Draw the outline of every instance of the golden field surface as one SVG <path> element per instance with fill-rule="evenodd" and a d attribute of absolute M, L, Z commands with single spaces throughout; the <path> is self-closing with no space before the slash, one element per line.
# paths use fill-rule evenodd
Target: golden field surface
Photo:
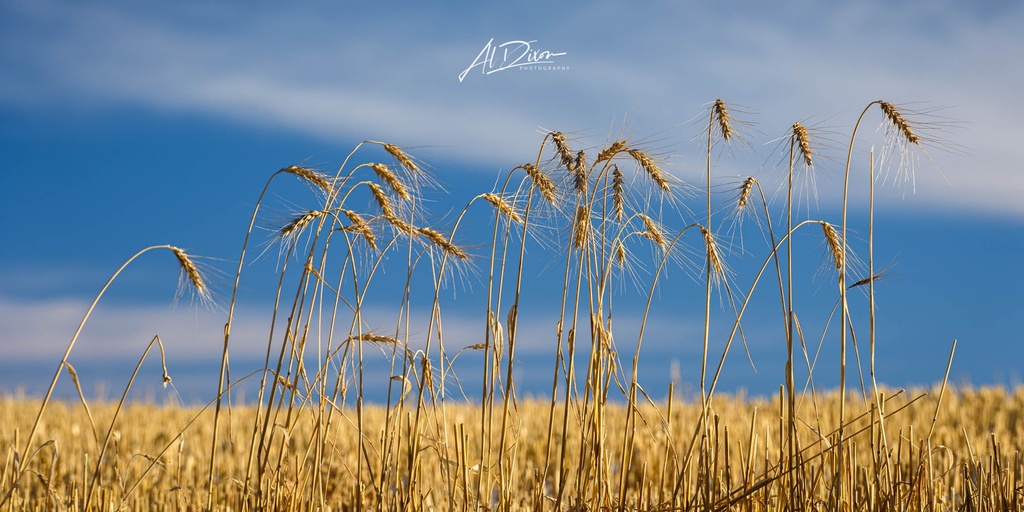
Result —
<path fill-rule="evenodd" d="M 364 441 L 360 455 L 355 410 L 338 410 L 323 438 L 321 464 L 314 466 L 319 408 L 307 406 L 273 419 L 274 432 L 260 485 L 250 476 L 250 493 L 243 493 L 256 407 L 236 407 L 225 414 L 214 473 L 215 510 L 348 510 L 361 501 L 365 509 L 474 510 L 491 507 L 526 510 L 571 510 L 596 501 L 613 510 L 784 510 L 799 499 L 803 508 L 829 510 L 837 471 L 835 450 L 830 449 L 838 419 L 837 394 L 799 397 L 798 464 L 792 480 L 786 473 L 783 414 L 778 399 L 767 401 L 739 396 L 719 396 L 713 400 L 708 430 L 695 429 L 701 417 L 700 403 L 641 405 L 632 448 L 623 460 L 626 407 L 608 404 L 602 439 L 611 448 L 597 462 L 585 454 L 595 447 L 578 443 L 592 423 L 578 407 L 570 407 L 567 431 L 555 427 L 548 437 L 551 411 L 558 424 L 564 406 L 537 401 L 522 401 L 510 411 L 502 454 L 498 452 L 500 439 L 490 439 L 490 465 L 481 473 L 481 407 L 472 405 L 424 406 L 418 411 L 425 419 L 415 433 L 409 430 L 415 410 L 399 418 L 381 406 L 364 407 Z M 17 438 L 29 429 L 39 401 L 5 398 L 0 403 L 0 448 L 3 454 L 2 486 L 12 493 L 3 510 L 81 510 L 83 496 L 93 484 L 92 510 L 202 510 L 207 499 L 207 473 L 213 420 L 211 410 L 136 403 L 126 405 L 111 428 L 116 403 L 90 404 L 91 418 L 81 403 L 52 403 L 37 432 L 36 452 L 26 459 Z M 884 434 L 870 405 L 857 400 L 846 405 L 857 419 L 848 424 L 844 447 L 848 456 L 839 476 L 847 480 L 842 501 L 848 510 L 1020 510 L 1024 505 L 1024 389 L 946 389 L 939 403 L 939 390 L 898 392 L 885 399 Z M 695 432 L 707 435 L 702 456 L 700 439 L 688 455 Z M 408 446 L 419 445 L 420 457 L 410 458 Z M 402 449 L 382 448 L 381 439 L 388 439 Z M 24 464 L 25 474 L 16 482 L 17 464 Z M 99 455 L 109 427 L 109 447 Z M 628 458 L 628 474 L 618 470 Z"/>

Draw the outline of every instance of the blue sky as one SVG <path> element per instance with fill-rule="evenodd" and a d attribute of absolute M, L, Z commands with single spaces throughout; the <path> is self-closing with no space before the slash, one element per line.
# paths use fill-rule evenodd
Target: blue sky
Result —
<path fill-rule="evenodd" d="M 39 388 L 94 294 L 123 260 L 146 245 L 170 243 L 202 256 L 226 290 L 253 204 L 269 174 L 295 162 L 332 170 L 361 139 L 398 143 L 430 166 L 444 187 L 431 204 L 440 227 L 474 195 L 489 191 L 502 173 L 533 158 L 545 130 L 561 130 L 592 152 L 625 132 L 665 156 L 665 168 L 681 180 L 703 187 L 698 115 L 717 98 L 723 98 L 745 125 L 745 141 L 714 160 L 715 203 L 725 205 L 738 176 L 753 175 L 767 183 L 777 180 L 775 142 L 797 120 L 824 134 L 815 202 L 804 203 L 809 216 L 837 222 L 843 149 L 860 109 L 878 98 L 902 105 L 927 139 L 926 153 L 916 153 L 914 182 L 894 186 L 889 179 L 878 193 L 877 259 L 898 264 L 879 294 L 879 378 L 895 386 L 928 385 L 940 379 L 951 341 L 960 339 L 952 375 L 962 383 L 1013 383 L 1021 380 L 1024 340 L 1017 323 L 1024 315 L 1017 265 L 1024 250 L 1024 173 L 1022 70 L 1014 64 L 1024 52 L 1024 8 L 1017 3 L 903 2 L 788 3 L 570 3 L 345 5 L 328 3 L 241 5 L 37 2 L 12 1 L 0 4 L 0 153 L 6 170 L 0 209 L 7 236 L 0 248 L 0 363 L 8 370 L 0 389 Z M 182 366 L 206 368 L 217 359 L 223 312 L 172 304 L 176 271 L 171 255 L 152 255 L 123 277 L 93 318 L 71 362 L 138 357 L 149 338 L 159 333 Z M 781 380 L 778 304 L 766 296 L 746 324 L 756 374 L 738 350 L 730 355 L 726 386 L 772 392 Z M 272 253 L 249 266 L 233 355 L 253 358 L 261 352 L 276 258 Z M 673 341 L 672 333 L 689 332 L 700 315 L 683 315 L 666 304 L 646 345 L 653 388 L 669 379 L 669 360 L 681 360 L 683 380 L 692 384 L 693 341 Z M 479 67 L 459 79 L 486 45 L 521 40 L 552 54 L 558 70 L 508 70 L 487 74 Z M 445 326 L 472 345 L 482 319 L 469 303 L 480 294 L 478 281 L 470 277 L 452 291 L 460 296 Z M 816 237 L 797 238 L 809 256 L 805 300 L 824 310 L 835 299 L 829 278 L 810 278 L 822 255 Z M 297 186 L 276 188 L 263 228 L 311 205 L 308 190 Z M 864 167 L 870 146 L 881 148 L 880 115 L 873 110 L 859 136 L 854 159 Z M 540 329 L 521 350 L 540 359 L 551 348 Z M 758 258 L 736 254 L 737 285 L 747 287 L 746 264 Z M 862 186 L 854 192 L 854 217 L 864 237 Z M 808 311 L 807 326 L 824 326 L 821 314 Z M 92 378 L 102 379 L 113 371 L 98 364 Z M 744 248 L 758 241 L 757 235 L 745 234 Z M 44 372 L 13 372 L 34 364 Z M 468 243 L 486 242 L 470 230 Z M 666 293 L 664 301 L 688 300 Z"/>

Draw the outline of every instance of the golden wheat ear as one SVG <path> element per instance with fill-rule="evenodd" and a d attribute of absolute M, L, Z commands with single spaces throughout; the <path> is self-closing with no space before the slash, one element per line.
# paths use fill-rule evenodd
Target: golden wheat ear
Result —
<path fill-rule="evenodd" d="M 416 232 L 426 238 L 434 245 L 438 247 L 445 252 L 452 255 L 461 260 L 466 260 L 469 256 L 463 249 L 452 243 L 439 232 L 429 227 L 416 228 Z"/>
<path fill-rule="evenodd" d="M 305 180 L 321 190 L 328 195 L 333 191 L 333 187 L 331 183 L 332 179 L 325 174 L 306 167 L 293 165 L 281 169 L 280 172 L 291 174 Z"/>
<path fill-rule="evenodd" d="M 314 220 L 326 214 L 324 210 L 311 210 L 293 219 L 278 230 L 278 238 L 284 238 L 297 236 Z"/>
<path fill-rule="evenodd" d="M 542 170 L 532 164 L 528 163 L 520 166 L 526 173 L 548 203 L 555 204 L 557 199 L 556 192 L 556 187 L 554 181 Z M 570 157 L 570 165 L 573 163 Z"/>
<path fill-rule="evenodd" d="M 413 160 L 399 147 L 388 143 L 383 144 L 383 146 L 386 151 L 390 154 L 404 167 L 411 172 L 416 172 L 420 170 Z"/>
<path fill-rule="evenodd" d="M 179 263 L 181 270 L 181 275 L 178 294 L 179 296 L 186 290 L 191 289 L 201 302 L 212 302 L 212 293 L 201 273 L 191 258 L 183 249 L 173 246 L 167 247 L 172 251 Z"/>
<path fill-rule="evenodd" d="M 813 167 L 813 161 L 812 156 L 813 152 L 810 143 L 810 139 L 806 128 L 800 122 L 795 122 L 792 128 L 795 139 L 797 143 L 797 147 L 798 153 L 802 158 L 807 167 Z"/>
<path fill-rule="evenodd" d="M 574 156 L 568 145 L 565 135 L 562 132 L 556 131 L 549 134 L 554 142 L 561 165 L 567 169 L 571 169 L 574 163 Z"/>
<path fill-rule="evenodd" d="M 344 228 L 347 231 L 355 232 L 363 237 L 367 243 L 372 249 L 377 250 L 376 237 L 368 223 L 359 213 L 351 210 L 343 210 L 344 215 L 349 219 L 350 225 Z"/>
<path fill-rule="evenodd" d="M 627 145 L 625 141 L 621 140 L 617 140 L 600 152 L 597 157 L 595 164 L 610 160 L 616 156 L 619 153 L 627 149 Z"/>
<path fill-rule="evenodd" d="M 920 139 L 914 132 L 910 124 L 907 120 L 897 109 L 893 104 L 881 100 L 879 103 L 881 109 L 888 120 L 907 141 L 913 144 L 920 144 Z"/>
<path fill-rule="evenodd" d="M 492 193 L 487 193 L 480 196 L 489 202 L 500 212 L 505 215 L 514 222 L 520 223 L 522 222 L 522 218 L 512 205 L 499 195 Z"/>
<path fill-rule="evenodd" d="M 712 116 L 717 122 L 722 137 L 726 142 L 730 141 L 733 133 L 732 120 L 731 114 L 729 113 L 723 100 L 717 98 L 712 108 Z"/>
<path fill-rule="evenodd" d="M 842 248 L 841 238 L 836 229 L 830 223 L 823 221 L 818 221 L 822 228 L 824 237 L 829 247 L 829 252 L 832 257 L 836 269 L 841 271 L 844 261 L 844 256 Z"/>
<path fill-rule="evenodd" d="M 412 198 L 407 188 L 397 175 L 384 164 L 379 163 L 375 163 L 370 166 L 374 171 L 395 193 L 399 197 L 409 202 Z"/>
<path fill-rule="evenodd" d="M 614 219 L 620 223 L 624 218 L 625 214 L 624 197 L 624 191 L 625 179 L 623 174 L 616 164 L 612 171 L 612 192 Z"/>
<path fill-rule="evenodd" d="M 670 192 L 670 187 L 669 182 L 666 175 L 663 171 L 648 154 L 638 149 L 630 149 L 628 152 L 658 187 L 665 192 Z"/>

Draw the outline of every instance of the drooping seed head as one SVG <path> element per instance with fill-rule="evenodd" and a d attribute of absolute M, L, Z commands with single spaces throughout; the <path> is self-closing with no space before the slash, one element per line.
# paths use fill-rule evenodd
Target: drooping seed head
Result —
<path fill-rule="evenodd" d="M 576 212 L 573 233 L 573 237 L 574 245 L 577 249 L 581 249 L 585 248 L 589 237 L 591 223 L 589 211 L 585 206 L 578 206 Z"/>
<path fill-rule="evenodd" d="M 803 159 L 806 166 L 813 167 L 812 150 L 807 130 L 801 123 L 797 122 L 793 124 L 793 137 L 797 144 L 798 153 Z"/>
<path fill-rule="evenodd" d="M 655 221 L 646 215 L 640 213 L 640 216 L 643 221 L 645 228 L 645 232 L 642 233 L 643 236 L 653 241 L 659 246 L 663 248 L 667 247 L 667 241 L 663 233 L 663 232 Z"/>
<path fill-rule="evenodd" d="M 616 240 L 615 251 L 616 260 L 619 265 L 622 266 L 624 265 L 626 260 L 627 252 L 621 240 Z"/>
<path fill-rule="evenodd" d="M 837 270 L 841 270 L 844 262 L 841 240 L 840 236 L 832 225 L 824 221 L 819 221 L 819 223 L 822 227 L 825 240 L 829 247 L 829 253 L 831 256 Z"/>
<path fill-rule="evenodd" d="M 292 165 L 281 170 L 281 172 L 289 173 L 307 181 L 328 194 L 332 192 L 331 180 L 326 174 L 301 166 Z"/>
<path fill-rule="evenodd" d="M 913 144 L 920 144 L 920 139 L 914 132 L 909 123 L 891 103 L 880 101 L 879 104 L 884 114 L 889 121 L 905 138 L 909 142 Z"/>
<path fill-rule="evenodd" d="M 404 167 L 411 172 L 417 172 L 419 169 L 412 159 L 400 148 L 392 144 L 384 144 L 383 146 L 386 151 L 390 154 Z"/>
<path fill-rule="evenodd" d="M 186 288 L 190 287 L 201 300 L 209 300 L 211 297 L 211 292 L 198 268 L 184 250 L 177 247 L 169 247 L 179 262 L 181 273 L 179 288 L 179 294 L 183 292 Z"/>
<path fill-rule="evenodd" d="M 418 233 L 426 238 L 433 244 L 447 253 L 452 255 L 461 260 L 465 260 L 469 257 L 464 250 L 452 243 L 439 232 L 428 227 L 415 228 Z"/>
<path fill-rule="evenodd" d="M 401 342 L 395 338 L 389 336 L 376 334 L 377 333 L 364 333 L 349 337 L 346 341 L 357 341 L 397 345 Z"/>
<path fill-rule="evenodd" d="M 739 198 L 737 204 L 737 209 L 741 211 L 745 209 L 749 204 L 754 185 L 757 181 L 755 177 L 749 176 L 742 183 L 740 190 Z"/>
<path fill-rule="evenodd" d="M 621 140 L 617 140 L 611 144 L 611 145 L 600 152 L 597 157 L 596 164 L 609 160 L 619 153 L 627 149 L 627 145 L 625 141 Z"/>
<path fill-rule="evenodd" d="M 370 247 L 375 250 L 377 249 L 376 241 L 376 237 L 368 223 L 361 215 L 354 211 L 350 210 L 343 210 L 343 212 L 349 220 L 350 225 L 343 228 L 348 231 L 354 232 L 362 236 Z"/>
<path fill-rule="evenodd" d="M 375 163 L 370 166 L 378 176 L 386 183 L 390 186 L 399 197 L 407 201 L 411 200 L 411 196 L 408 191 L 406 186 L 401 181 L 394 172 L 389 169 L 386 165 L 379 163 Z"/>
<path fill-rule="evenodd" d="M 418 232 L 417 228 L 410 223 L 394 215 L 385 215 L 384 218 L 386 222 L 400 232 L 410 235 L 414 235 Z"/>
<path fill-rule="evenodd" d="M 630 149 L 628 152 L 660 189 L 666 192 L 670 191 L 670 187 L 669 182 L 665 174 L 649 155 L 638 149 Z"/>
<path fill-rule="evenodd" d="M 518 213 L 511 204 L 509 204 L 504 198 L 493 193 L 487 193 L 480 196 L 489 202 L 500 212 L 505 215 L 514 222 L 522 222 L 522 219 Z"/>
<path fill-rule="evenodd" d="M 278 236 L 282 238 L 297 235 L 314 220 L 325 214 L 325 212 L 321 210 L 311 210 L 293 219 L 281 228 L 279 229 Z"/>
<path fill-rule="evenodd" d="M 555 145 L 561 164 L 568 169 L 571 169 L 574 162 L 574 157 L 572 152 L 567 143 L 567 139 L 563 133 L 558 131 L 549 133 Z"/>
<path fill-rule="evenodd" d="M 374 183 L 367 183 L 370 189 L 383 214 L 386 218 L 395 216 L 395 212 L 390 201 L 378 184 Z"/>
<path fill-rule="evenodd" d="M 705 243 L 706 253 L 712 274 L 713 279 L 717 280 L 724 277 L 724 268 L 716 242 L 712 234 L 708 229 L 701 227 L 701 232 Z"/>
<path fill-rule="evenodd" d="M 543 171 L 531 163 L 528 163 L 521 166 L 525 171 L 547 202 L 553 205 L 556 201 L 556 187 L 554 181 Z M 571 165 L 572 161 L 570 157 L 569 164 Z"/>
<path fill-rule="evenodd" d="M 620 222 L 622 221 L 625 215 L 624 202 L 624 185 L 625 181 L 623 173 L 620 170 L 617 165 L 615 165 L 612 172 L 613 210 L 615 219 Z"/>
<path fill-rule="evenodd" d="M 577 154 L 572 167 L 570 170 L 574 180 L 574 189 L 580 194 L 586 193 L 587 189 L 587 173 L 586 156 L 584 151 L 580 150 Z"/>
<path fill-rule="evenodd" d="M 712 118 L 717 121 L 722 138 L 728 142 L 731 138 L 733 131 L 731 120 L 732 119 L 722 99 L 716 99 L 716 100 L 712 108 Z"/>

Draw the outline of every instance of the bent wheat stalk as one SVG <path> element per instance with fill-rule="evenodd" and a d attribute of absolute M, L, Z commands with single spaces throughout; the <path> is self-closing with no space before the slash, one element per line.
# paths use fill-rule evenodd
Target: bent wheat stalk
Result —
<path fill-rule="evenodd" d="M 112 275 L 98 293 L 87 310 L 66 349 L 53 377 L 27 437 L 22 453 L 28 453 L 31 447 L 41 419 L 49 403 L 60 376 L 65 367 L 71 352 L 97 304 L 114 281 L 122 272 L 129 265 L 140 256 L 152 250 L 165 249 L 172 251 L 179 262 L 185 284 L 190 284 L 199 298 L 205 300 L 210 299 L 210 290 L 195 264 L 184 250 L 171 245 L 156 245 L 142 249 L 126 260 Z M 14 478 L 14 483 L 0 502 L 0 506 L 6 503 L 24 472 L 29 460 L 25 460 L 22 464 Z"/>

